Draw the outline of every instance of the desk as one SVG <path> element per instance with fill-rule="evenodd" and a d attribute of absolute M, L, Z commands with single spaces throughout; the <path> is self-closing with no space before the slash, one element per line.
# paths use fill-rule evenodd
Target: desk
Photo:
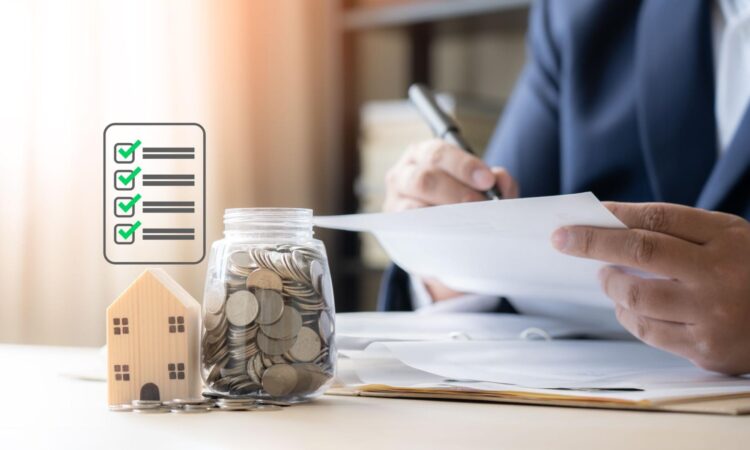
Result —
<path fill-rule="evenodd" d="M 573 448 L 630 449 L 634 448 L 721 449 L 748 448 L 750 441 L 750 416 L 741 417 L 601 410 L 456 402 L 324 396 L 312 403 L 266 412 L 219 412 L 191 415 L 166 414 L 148 415 L 109 412 L 105 403 L 106 383 L 82 381 L 59 376 L 60 370 L 93 357 L 99 349 L 9 346 L 0 345 L 0 381 L 4 387 L 0 417 L 0 449 L 51 448 L 98 449 L 120 448 L 139 449 L 274 449 L 397 448 L 420 449 L 540 448 L 544 449 Z"/>

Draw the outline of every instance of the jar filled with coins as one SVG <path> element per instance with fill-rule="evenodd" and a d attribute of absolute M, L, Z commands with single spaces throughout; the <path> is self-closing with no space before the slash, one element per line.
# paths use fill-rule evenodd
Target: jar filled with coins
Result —
<path fill-rule="evenodd" d="M 321 241 L 313 238 L 311 210 L 280 208 L 226 209 L 224 217 L 225 237 L 212 245 L 204 293 L 201 344 L 202 377 L 207 388 L 215 395 L 280 401 L 292 403 L 306 401 L 322 394 L 332 381 L 335 372 L 336 352 L 334 341 L 335 313 L 331 278 L 324 246 Z"/>

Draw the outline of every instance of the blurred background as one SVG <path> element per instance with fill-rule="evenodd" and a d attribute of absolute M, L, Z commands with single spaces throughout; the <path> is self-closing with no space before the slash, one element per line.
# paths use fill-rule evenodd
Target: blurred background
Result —
<path fill-rule="evenodd" d="M 410 82 L 426 82 L 441 93 L 441 101 L 457 118 L 474 148 L 483 149 L 526 58 L 524 36 L 530 0 L 124 0 L 0 0 L 0 208 L 0 342 L 64 345 L 103 345 L 105 338 L 104 310 L 145 267 L 109 265 L 102 256 L 102 131 L 111 122 L 199 122 L 207 131 L 207 242 L 222 238 L 222 211 L 228 207 L 288 206 L 313 208 L 318 215 L 380 210 L 384 193 L 384 174 L 409 144 L 431 137 L 404 96 Z M 377 244 L 366 236 L 321 230 L 315 234 L 328 245 L 338 311 L 373 310 L 383 268 L 389 263 Z M 201 299 L 206 261 L 198 265 L 165 267 L 194 297 Z"/>

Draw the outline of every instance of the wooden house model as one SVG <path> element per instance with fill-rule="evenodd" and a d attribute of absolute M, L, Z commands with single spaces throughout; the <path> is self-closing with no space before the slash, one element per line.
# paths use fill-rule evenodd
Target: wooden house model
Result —
<path fill-rule="evenodd" d="M 200 398 L 201 384 L 198 360 L 200 305 L 194 298 L 162 269 L 149 269 L 142 273 L 107 309 L 108 395 L 108 405 L 127 404 L 134 400 L 156 400 L 165 401 L 177 398 L 185 399 Z"/>

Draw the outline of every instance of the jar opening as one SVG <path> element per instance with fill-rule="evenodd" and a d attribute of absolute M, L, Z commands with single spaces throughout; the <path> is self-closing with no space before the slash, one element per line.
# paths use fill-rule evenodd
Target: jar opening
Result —
<path fill-rule="evenodd" d="M 224 218 L 225 232 L 226 236 L 241 234 L 247 237 L 256 236 L 260 238 L 274 237 L 279 238 L 311 238 L 313 234 L 312 210 L 304 208 L 233 208 L 225 210 Z"/>

